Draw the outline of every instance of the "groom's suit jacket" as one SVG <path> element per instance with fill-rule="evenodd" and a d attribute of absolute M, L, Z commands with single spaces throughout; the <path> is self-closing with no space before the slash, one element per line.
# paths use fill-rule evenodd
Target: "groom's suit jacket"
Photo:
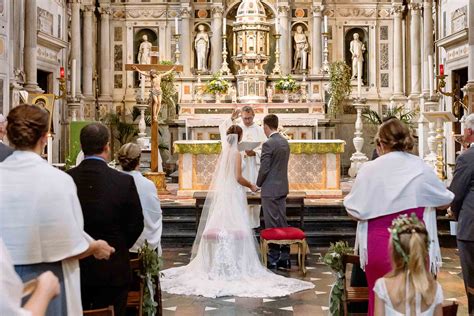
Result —
<path fill-rule="evenodd" d="M 289 193 L 288 174 L 288 163 L 290 154 L 290 150 L 288 142 L 285 138 L 278 133 L 274 133 L 262 146 L 261 163 L 257 180 L 257 186 L 261 187 L 261 197 L 281 197 L 285 196 Z"/>

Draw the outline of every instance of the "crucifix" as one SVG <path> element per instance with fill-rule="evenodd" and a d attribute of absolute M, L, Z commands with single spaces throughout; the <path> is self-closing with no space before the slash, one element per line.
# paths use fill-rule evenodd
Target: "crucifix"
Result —
<path fill-rule="evenodd" d="M 161 109 L 162 96 L 161 83 L 162 78 L 170 74 L 174 71 L 181 72 L 183 68 L 182 66 L 174 65 L 164 65 L 142 64 L 126 64 L 125 69 L 129 71 L 136 71 L 141 75 L 150 78 L 151 84 L 149 103 L 152 117 L 151 134 L 151 172 L 158 172 L 158 153 L 159 147 L 158 134 L 158 115 Z M 144 80 L 141 80 L 141 84 L 144 85 Z"/>

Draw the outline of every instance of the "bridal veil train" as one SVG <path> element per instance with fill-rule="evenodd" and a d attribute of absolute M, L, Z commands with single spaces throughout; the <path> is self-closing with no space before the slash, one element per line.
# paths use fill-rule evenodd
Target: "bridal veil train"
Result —
<path fill-rule="evenodd" d="M 161 282 L 162 289 L 169 293 L 185 295 L 198 295 L 213 298 L 223 296 L 256 297 L 276 297 L 285 296 L 298 291 L 314 288 L 314 284 L 296 279 L 287 278 L 275 274 L 266 269 L 261 263 L 257 251 L 257 242 L 250 227 L 247 210 L 247 201 L 244 188 L 237 182 L 236 165 L 239 156 L 237 147 L 238 135 L 234 134 L 229 134 L 223 146 L 202 213 L 196 238 L 193 245 L 191 261 L 187 266 L 172 268 L 162 271 L 163 275 Z"/>

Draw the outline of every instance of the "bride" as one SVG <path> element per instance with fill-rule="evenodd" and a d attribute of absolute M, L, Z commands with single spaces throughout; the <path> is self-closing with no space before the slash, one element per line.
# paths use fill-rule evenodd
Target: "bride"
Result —
<path fill-rule="evenodd" d="M 227 130 L 227 140 L 223 142 L 222 149 L 203 210 L 196 238 L 192 250 L 191 262 L 185 266 L 164 270 L 161 282 L 162 289 L 168 293 L 186 295 L 197 295 L 214 298 L 224 296 L 255 297 L 276 297 L 285 296 L 295 292 L 313 288 L 314 284 L 277 275 L 269 271 L 261 264 L 257 251 L 257 242 L 250 227 L 247 209 L 247 201 L 244 186 L 255 192 L 257 187 L 241 176 L 242 160 L 237 146 L 242 136 L 242 130 L 239 126 L 233 125 Z"/>

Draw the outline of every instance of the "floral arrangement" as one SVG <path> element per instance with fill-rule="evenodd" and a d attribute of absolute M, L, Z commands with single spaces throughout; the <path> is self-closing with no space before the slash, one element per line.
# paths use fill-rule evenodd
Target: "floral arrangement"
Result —
<path fill-rule="evenodd" d="M 325 255 L 323 259 L 324 263 L 332 269 L 336 276 L 336 280 L 331 289 L 330 296 L 330 300 L 329 304 L 330 315 L 338 316 L 343 314 L 342 302 L 344 297 L 344 274 L 342 258 L 344 254 L 349 254 L 353 253 L 353 249 L 350 247 L 346 241 L 339 241 L 334 244 L 332 242 L 328 251 Z"/>
<path fill-rule="evenodd" d="M 288 75 L 284 77 L 283 77 L 276 83 L 275 88 L 280 91 L 287 92 L 293 92 L 297 90 L 298 88 L 296 81 L 290 76 L 292 75 Z"/>
<path fill-rule="evenodd" d="M 230 85 L 228 81 L 223 78 L 222 77 L 220 72 L 213 74 L 212 78 L 211 79 L 207 84 L 205 90 L 207 93 L 216 94 L 223 94 L 227 93 L 228 90 Z"/>
<path fill-rule="evenodd" d="M 142 259 L 142 264 L 140 277 L 144 280 L 145 285 L 143 288 L 143 301 L 142 305 L 143 311 L 143 315 L 149 315 L 149 316 L 157 314 L 158 303 L 162 303 L 154 301 L 155 295 L 154 296 L 155 291 L 159 291 L 161 294 L 160 283 L 156 284 L 155 280 L 159 277 L 162 262 L 156 251 L 150 248 L 148 243 L 145 239 L 145 243 L 139 250 L 139 255 Z M 160 299 L 161 302 L 161 296 Z"/>

